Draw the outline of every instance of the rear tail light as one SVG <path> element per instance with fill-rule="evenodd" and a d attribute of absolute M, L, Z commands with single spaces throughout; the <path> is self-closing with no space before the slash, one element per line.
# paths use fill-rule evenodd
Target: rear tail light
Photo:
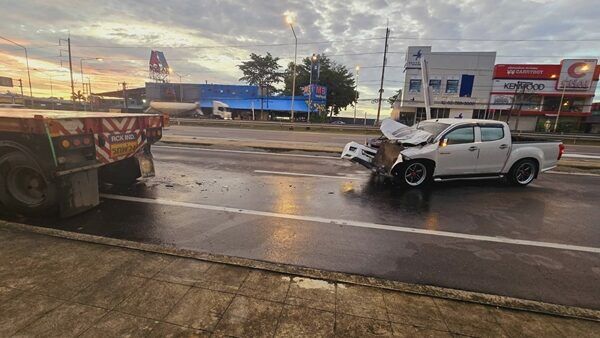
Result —
<path fill-rule="evenodd" d="M 71 143 L 68 139 L 64 139 L 63 141 L 62 139 L 61 146 L 65 149 L 66 149 L 70 148 L 71 144 Z"/>
<path fill-rule="evenodd" d="M 562 157 L 564 153 L 565 149 L 565 148 L 564 144 L 560 143 L 559 146 L 559 152 L 557 160 L 560 160 Z"/>

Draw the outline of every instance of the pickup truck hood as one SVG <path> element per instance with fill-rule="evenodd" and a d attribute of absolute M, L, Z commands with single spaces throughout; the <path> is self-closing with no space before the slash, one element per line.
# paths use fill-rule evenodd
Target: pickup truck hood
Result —
<path fill-rule="evenodd" d="M 422 130 L 418 130 L 400 123 L 391 119 L 386 119 L 382 121 L 380 129 L 385 137 L 393 141 L 397 141 L 401 143 L 414 144 L 419 144 L 427 141 L 432 135 L 431 133 Z"/>

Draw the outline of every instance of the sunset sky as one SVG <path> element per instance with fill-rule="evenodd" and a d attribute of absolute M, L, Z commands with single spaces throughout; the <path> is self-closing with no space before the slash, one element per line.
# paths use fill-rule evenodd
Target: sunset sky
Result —
<path fill-rule="evenodd" d="M 510 0 L 480 1 L 476 0 L 436 1 L 337 0 L 267 1 L 250 0 L 244 1 L 63 1 L 0 0 L 0 36 L 16 41 L 28 48 L 34 96 L 50 96 L 50 75 L 53 79 L 55 96 L 67 98 L 70 92 L 67 59 L 58 44 L 59 39 L 71 36 L 75 90 L 81 89 L 80 58 L 102 58 L 103 62 L 90 60 L 84 62 L 85 77 L 90 77 L 94 92 L 117 90 L 119 82 L 127 82 L 130 87 L 142 86 L 148 79 L 148 61 L 151 49 L 163 50 L 171 67 L 182 76 L 183 82 L 237 84 L 241 74 L 236 65 L 245 60 L 251 52 L 262 54 L 269 52 L 281 58 L 282 67 L 293 59 L 293 34 L 285 22 L 284 13 L 291 13 L 295 16 L 299 58 L 322 52 L 353 70 L 356 65 L 361 65 L 359 90 L 363 99 L 376 98 L 379 83 L 386 22 L 390 22 L 391 36 L 384 97 L 390 96 L 402 86 L 404 55 L 408 45 L 432 45 L 434 51 L 497 51 L 497 63 L 559 63 L 562 58 L 599 58 L 600 52 L 600 8 L 595 1 L 559 0 L 514 1 Z M 0 39 L 0 76 L 27 79 L 23 50 Z M 358 111 L 374 112 L 375 104 L 361 100 Z M 179 76 L 171 76 L 171 82 L 179 82 Z M 2 87 L 2 91 L 19 89 Z"/>

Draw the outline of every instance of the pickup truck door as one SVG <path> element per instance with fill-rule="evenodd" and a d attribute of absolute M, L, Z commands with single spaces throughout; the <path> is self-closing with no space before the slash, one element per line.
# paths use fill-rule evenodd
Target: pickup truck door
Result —
<path fill-rule="evenodd" d="M 479 150 L 479 158 L 477 164 L 477 172 L 481 174 L 496 174 L 500 173 L 508 157 L 511 143 L 510 132 L 509 130 L 505 130 L 504 126 L 500 124 L 481 124 L 477 129 L 479 130 L 481 142 L 478 144 Z"/>
<path fill-rule="evenodd" d="M 464 125 L 451 130 L 441 137 L 440 145 L 437 150 L 438 151 L 435 172 L 435 176 L 464 175 L 475 174 L 477 166 L 478 145 L 475 141 L 475 125 Z"/>

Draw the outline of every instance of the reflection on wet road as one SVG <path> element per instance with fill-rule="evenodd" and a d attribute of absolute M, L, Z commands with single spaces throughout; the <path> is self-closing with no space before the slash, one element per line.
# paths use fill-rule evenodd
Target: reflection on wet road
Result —
<path fill-rule="evenodd" d="M 28 223 L 112 237 L 176 246 L 184 248 L 387 278 L 586 307 L 599 308 L 600 262 L 599 192 L 600 177 L 546 175 L 527 188 L 510 187 L 500 181 L 468 181 L 436 184 L 426 190 L 403 190 L 370 175 L 359 167 L 332 157 L 269 155 L 154 147 L 158 176 L 127 190 L 108 189 L 103 193 L 127 197 L 118 199 L 107 194 L 99 208 L 67 220 L 19 219 Z"/>

